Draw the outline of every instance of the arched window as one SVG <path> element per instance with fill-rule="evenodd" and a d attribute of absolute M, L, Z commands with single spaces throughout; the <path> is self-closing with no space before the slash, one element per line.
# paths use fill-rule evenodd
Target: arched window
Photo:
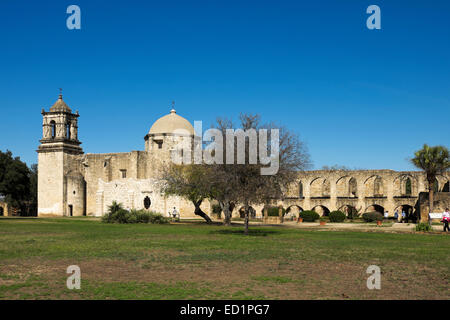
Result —
<path fill-rule="evenodd" d="M 301 181 L 299 183 L 299 197 L 301 200 L 304 196 L 303 193 L 303 185 Z"/>
<path fill-rule="evenodd" d="M 374 181 L 374 196 L 382 196 L 383 194 L 383 189 L 382 191 L 383 185 L 382 178 L 379 176 L 377 176 Z"/>
<path fill-rule="evenodd" d="M 357 195 L 357 183 L 356 179 L 352 177 L 349 181 L 349 196 L 352 197 L 356 197 Z"/>
<path fill-rule="evenodd" d="M 70 129 L 71 125 L 70 122 L 67 122 L 66 125 L 66 138 L 69 139 L 71 138 L 71 134 Z"/>
<path fill-rule="evenodd" d="M 411 196 L 412 192 L 412 186 L 411 179 L 408 177 L 405 181 L 405 195 L 407 196 Z"/>
<path fill-rule="evenodd" d="M 54 120 L 53 119 L 50 123 L 51 129 L 51 137 L 53 140 L 56 136 L 56 124 Z"/>
<path fill-rule="evenodd" d="M 149 197 L 147 195 L 144 199 L 144 205 L 145 209 L 149 209 L 151 204 L 151 201 Z"/>

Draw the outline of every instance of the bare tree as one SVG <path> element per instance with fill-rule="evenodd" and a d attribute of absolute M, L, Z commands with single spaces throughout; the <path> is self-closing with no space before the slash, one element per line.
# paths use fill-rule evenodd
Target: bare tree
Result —
<path fill-rule="evenodd" d="M 213 173 L 216 177 L 216 198 L 219 202 L 225 215 L 225 223 L 228 223 L 226 219 L 231 217 L 231 213 L 229 209 L 239 203 L 243 204 L 245 215 L 245 234 L 248 234 L 249 220 L 249 209 L 252 204 L 266 203 L 272 199 L 279 199 L 283 197 L 283 189 L 297 179 L 298 175 L 298 171 L 304 170 L 310 166 L 310 158 L 305 146 L 300 140 L 298 136 L 294 134 L 286 128 L 281 126 L 277 126 L 273 123 L 261 124 L 259 115 L 247 114 L 242 114 L 239 116 L 241 128 L 246 131 L 252 129 L 258 130 L 262 129 L 266 129 L 269 135 L 265 153 L 269 154 L 274 150 L 271 150 L 271 139 L 279 138 L 278 159 L 278 171 L 272 175 L 261 175 L 261 169 L 267 166 L 262 164 L 261 153 L 259 141 L 260 137 L 258 136 L 258 143 L 257 164 L 250 164 L 249 160 L 250 154 L 250 142 L 248 137 L 245 138 L 245 149 L 246 151 L 244 164 L 232 163 L 216 164 Z M 223 132 L 232 127 L 232 120 L 217 119 L 217 128 Z M 279 137 L 271 136 L 271 129 L 279 129 Z M 237 151 L 237 142 L 233 146 L 235 156 Z M 224 143 L 225 155 L 227 146 Z M 233 159 L 237 159 L 236 155 Z"/>

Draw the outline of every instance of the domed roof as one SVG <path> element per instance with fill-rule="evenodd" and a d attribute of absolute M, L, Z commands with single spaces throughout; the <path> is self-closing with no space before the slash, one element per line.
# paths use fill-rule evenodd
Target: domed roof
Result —
<path fill-rule="evenodd" d="M 72 112 L 70 108 L 68 106 L 63 100 L 62 98 L 62 94 L 60 94 L 58 99 L 50 109 L 50 112 L 66 112 L 70 113 Z"/>
<path fill-rule="evenodd" d="M 157 135 L 156 134 L 174 133 L 174 131 L 178 129 L 182 129 L 187 130 L 190 134 L 194 135 L 194 129 L 190 122 L 186 119 L 176 114 L 176 112 L 173 108 L 169 114 L 164 116 L 155 121 L 155 122 L 150 129 L 149 134 Z"/>

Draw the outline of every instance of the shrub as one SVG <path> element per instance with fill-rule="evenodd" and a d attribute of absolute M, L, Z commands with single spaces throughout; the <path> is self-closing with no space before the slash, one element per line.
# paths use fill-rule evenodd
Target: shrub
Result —
<path fill-rule="evenodd" d="M 383 220 L 383 216 L 381 213 L 377 212 L 367 212 L 362 215 L 363 220 L 366 222 L 382 221 Z"/>
<path fill-rule="evenodd" d="M 304 211 L 300 212 L 300 218 L 301 218 L 306 222 L 313 222 L 319 219 L 320 218 L 319 214 L 314 211 Z"/>
<path fill-rule="evenodd" d="M 118 210 L 110 213 L 109 222 L 112 223 L 128 223 L 128 222 L 130 219 L 130 212 L 124 209 L 120 209 Z"/>
<path fill-rule="evenodd" d="M 346 216 L 342 211 L 334 211 L 329 214 L 329 218 L 330 222 L 343 222 L 345 220 Z"/>
<path fill-rule="evenodd" d="M 415 228 L 416 232 L 417 231 L 427 232 L 432 231 L 432 226 L 427 223 L 422 223 L 424 222 L 417 224 Z"/>
<path fill-rule="evenodd" d="M 122 204 L 120 203 L 118 203 L 115 201 L 114 200 L 110 206 L 108 206 L 108 211 L 109 213 L 113 213 L 118 211 L 122 209 L 124 209 Z"/>
<path fill-rule="evenodd" d="M 165 217 L 164 218 L 161 214 L 152 212 L 151 214 L 150 212 L 150 220 L 149 222 L 153 224 L 165 224 L 169 223 L 169 219 Z"/>
<path fill-rule="evenodd" d="M 137 210 L 133 209 L 129 211 L 125 209 L 121 208 L 120 204 L 118 205 L 113 203 L 110 207 L 109 211 L 102 217 L 102 222 L 107 223 L 118 223 L 122 224 L 133 223 L 142 223 L 163 224 L 168 223 L 169 219 L 162 216 L 161 214 L 153 212 L 149 212 L 145 210 Z"/>
<path fill-rule="evenodd" d="M 279 216 L 279 207 L 268 207 L 268 216 Z M 286 211 L 283 207 L 282 209 L 282 213 L 283 217 Z M 264 212 L 264 209 L 263 210 Z"/>

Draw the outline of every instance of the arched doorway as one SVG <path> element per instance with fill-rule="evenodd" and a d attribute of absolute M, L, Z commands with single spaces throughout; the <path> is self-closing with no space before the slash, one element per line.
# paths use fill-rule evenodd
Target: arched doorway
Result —
<path fill-rule="evenodd" d="M 296 205 L 292 205 L 287 208 L 285 212 L 284 217 L 287 220 L 296 220 L 299 216 L 300 212 L 304 211 L 300 206 Z"/>
<path fill-rule="evenodd" d="M 256 218 L 256 211 L 253 207 L 249 206 L 249 218 Z M 245 218 L 245 208 L 243 207 L 242 206 L 239 210 L 240 219 L 241 218 Z"/>
<path fill-rule="evenodd" d="M 414 209 L 415 208 L 410 205 L 401 205 L 396 208 L 394 212 L 397 212 L 399 216 L 399 219 L 401 219 L 403 211 L 405 214 L 405 218 L 406 222 L 412 221 L 410 222 L 416 222 L 418 217 Z"/>
<path fill-rule="evenodd" d="M 0 216 L 4 216 L 4 209 L 1 205 L 0 208 Z"/>
<path fill-rule="evenodd" d="M 341 206 L 338 210 L 344 213 L 348 219 L 353 219 L 357 217 L 358 215 L 358 211 L 354 206 L 348 205 L 343 205 L 345 206 Z"/>
<path fill-rule="evenodd" d="M 312 210 L 313 211 L 314 211 L 320 215 L 321 216 L 328 216 L 330 212 L 330 211 L 327 207 L 320 205 L 313 207 Z"/>
<path fill-rule="evenodd" d="M 364 211 L 367 212 L 378 212 L 382 214 L 384 214 L 385 210 L 381 205 L 380 205 L 375 204 L 370 206 Z"/>

